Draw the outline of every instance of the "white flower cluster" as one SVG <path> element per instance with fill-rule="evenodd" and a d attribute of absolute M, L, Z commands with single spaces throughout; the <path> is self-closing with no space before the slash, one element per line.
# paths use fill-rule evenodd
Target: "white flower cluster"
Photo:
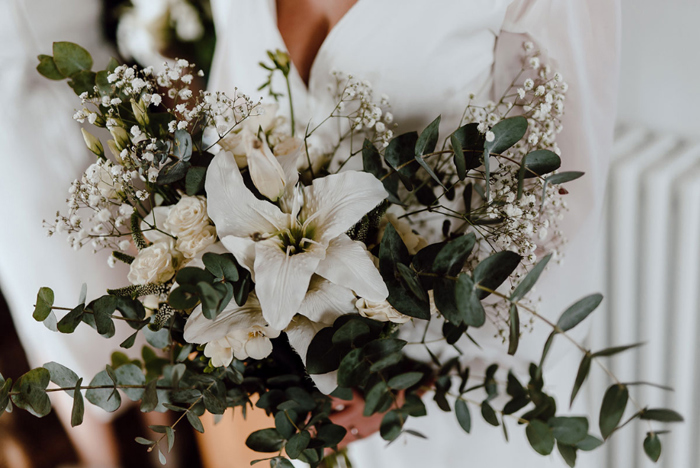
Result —
<path fill-rule="evenodd" d="M 379 101 L 375 100 L 374 93 L 371 83 L 366 80 L 359 81 L 352 76 L 338 71 L 331 71 L 332 75 L 335 79 L 335 85 L 329 85 L 329 91 L 333 93 L 337 103 L 331 115 L 333 117 L 345 119 L 349 122 L 348 133 L 355 133 L 361 131 L 369 131 L 373 141 L 385 148 L 393 137 L 394 120 L 388 96 L 384 95 L 380 96 Z"/>

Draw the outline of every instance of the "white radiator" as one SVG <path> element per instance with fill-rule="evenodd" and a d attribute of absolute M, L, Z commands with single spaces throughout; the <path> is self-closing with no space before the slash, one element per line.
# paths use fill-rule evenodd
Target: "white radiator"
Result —
<path fill-rule="evenodd" d="M 697 341 L 700 334 L 700 164 L 700 146 L 675 137 L 654 134 L 640 128 L 620 128 L 616 139 L 606 199 L 605 236 L 601 280 L 606 299 L 589 342 L 594 349 L 638 342 L 647 342 L 642 348 L 619 355 L 608 364 L 623 382 L 645 381 L 673 386 L 675 393 L 647 386 L 630 387 L 630 395 L 643 406 L 676 408 L 686 419 L 685 423 L 671 425 L 672 434 L 660 435 L 663 446 L 661 459 L 657 465 L 647 459 L 642 450 L 642 442 L 649 425 L 638 421 L 614 434 L 604 450 L 608 468 L 700 468 L 700 390 L 700 371 Z M 589 395 L 595 425 L 604 390 L 612 383 L 599 369 L 591 375 L 591 387 L 600 390 Z M 630 400 L 623 422 L 637 410 Z M 594 332 L 602 327 L 610 331 L 606 336 Z M 662 424 L 651 423 L 655 430 L 667 429 Z"/>

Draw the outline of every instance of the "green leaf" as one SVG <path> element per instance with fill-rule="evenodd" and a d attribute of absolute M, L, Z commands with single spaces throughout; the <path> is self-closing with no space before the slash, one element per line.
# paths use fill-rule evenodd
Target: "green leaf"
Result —
<path fill-rule="evenodd" d="M 536 452 L 542 455 L 548 455 L 553 451 L 555 440 L 552 430 L 546 423 L 536 419 L 531 421 L 526 428 L 526 435 L 530 444 Z"/>
<path fill-rule="evenodd" d="M 389 387 L 395 390 L 404 390 L 409 388 L 421 381 L 423 377 L 423 372 L 409 372 L 407 373 L 401 374 L 391 378 L 388 382 Z"/>
<path fill-rule="evenodd" d="M 142 399 L 140 407 L 141 412 L 149 412 L 154 411 L 158 404 L 157 385 L 157 379 L 154 379 L 148 382 L 143 393 Z"/>
<path fill-rule="evenodd" d="M 627 386 L 615 384 L 609 387 L 604 396 L 599 417 L 599 425 L 602 437 L 606 439 L 611 435 L 619 423 L 624 413 L 629 397 Z"/>
<path fill-rule="evenodd" d="M 36 321 L 43 322 L 48 317 L 51 312 L 54 301 L 54 292 L 50 288 L 46 287 L 41 287 L 37 295 L 36 304 L 35 309 L 33 313 L 33 317 Z"/>
<path fill-rule="evenodd" d="M 518 302 L 530 291 L 537 281 L 542 272 L 552 257 L 552 254 L 548 254 L 536 265 L 518 285 L 511 295 L 510 300 L 513 302 Z"/>
<path fill-rule="evenodd" d="M 658 435 L 652 432 L 648 432 L 643 443 L 643 447 L 646 455 L 654 462 L 658 461 L 660 457 L 662 448 L 660 439 L 659 439 Z"/>
<path fill-rule="evenodd" d="M 325 447 L 333 447 L 340 443 L 347 434 L 347 430 L 343 427 L 332 423 L 327 423 L 329 424 L 325 424 L 318 429 L 318 433 L 316 438 L 321 440 L 323 442 Z"/>
<path fill-rule="evenodd" d="M 188 196 L 193 196 L 200 194 L 204 190 L 206 175 L 207 168 L 198 166 L 192 166 L 188 169 L 185 181 L 185 190 Z"/>
<path fill-rule="evenodd" d="M 62 333 L 73 333 L 77 327 L 82 321 L 83 316 L 85 307 L 85 303 L 81 303 L 67 314 L 58 322 L 57 327 L 58 331 Z"/>
<path fill-rule="evenodd" d="M 380 435 L 384 440 L 391 441 L 397 438 L 401 433 L 405 420 L 399 411 L 393 410 L 385 414 L 380 425 Z"/>
<path fill-rule="evenodd" d="M 192 154 L 192 137 L 186 130 L 180 129 L 174 132 L 173 137 L 173 155 L 178 159 L 184 161 L 189 161 Z"/>
<path fill-rule="evenodd" d="M 277 452 L 281 449 L 284 440 L 276 429 L 264 429 L 253 432 L 249 435 L 245 443 L 251 449 L 258 452 L 270 453 Z"/>
<path fill-rule="evenodd" d="M 332 344 L 332 339 L 336 330 L 330 326 L 322 329 L 316 333 L 309 346 L 307 353 L 307 361 L 306 366 L 308 374 L 324 374 L 338 369 L 342 356 L 340 349 Z"/>
<path fill-rule="evenodd" d="M 218 254 L 209 252 L 204 254 L 202 258 L 204 264 L 207 270 L 215 276 L 215 280 L 218 281 L 227 280 L 225 281 L 235 282 L 239 280 L 238 263 L 233 255 L 229 253 L 223 254 Z"/>
<path fill-rule="evenodd" d="M 170 306 L 178 310 L 187 310 L 195 307 L 199 302 L 198 290 L 195 285 L 185 284 L 178 287 L 171 292 L 168 298 L 168 302 Z"/>
<path fill-rule="evenodd" d="M 139 367 L 132 363 L 128 363 L 121 366 L 116 369 L 115 374 L 119 385 L 139 386 L 143 386 L 146 382 L 143 372 Z M 128 398 L 132 401 L 137 401 L 142 399 L 145 391 L 141 388 L 124 388 L 123 391 Z"/>
<path fill-rule="evenodd" d="M 233 288 L 230 283 L 216 283 L 212 284 L 207 282 L 199 282 L 197 286 L 202 304 L 202 312 L 205 317 L 211 320 L 215 319 L 229 303 L 233 296 Z"/>
<path fill-rule="evenodd" d="M 589 424 L 587 419 L 584 417 L 554 417 L 549 420 L 548 423 L 552 430 L 554 436 L 557 441 L 563 444 L 570 445 L 574 445 L 582 441 L 587 437 Z"/>
<path fill-rule="evenodd" d="M 461 142 L 454 133 L 450 138 L 451 145 L 454 153 L 453 160 L 459 179 L 463 181 L 466 177 L 467 170 L 466 167 L 466 161 L 463 148 Z"/>
<path fill-rule="evenodd" d="M 403 353 L 399 352 L 394 352 L 389 354 L 375 362 L 373 362 L 370 368 L 370 373 L 375 373 L 392 366 L 400 362 L 403 358 Z"/>
<path fill-rule="evenodd" d="M 83 379 L 81 378 L 76 381 L 74 392 L 74 398 L 71 417 L 71 426 L 74 427 L 78 426 L 83 423 L 84 411 L 84 400 L 80 389 L 82 384 Z"/>
<path fill-rule="evenodd" d="M 156 182 L 159 185 L 164 185 L 171 184 L 185 178 L 191 165 L 190 161 L 178 160 L 170 163 L 160 169 Z"/>
<path fill-rule="evenodd" d="M 475 287 L 482 286 L 495 291 L 510 275 L 516 269 L 520 262 L 521 258 L 519 255 L 511 251 L 500 251 L 487 258 L 477 265 L 473 273 Z M 491 294 L 478 288 L 476 296 L 480 299 L 484 299 Z"/>
<path fill-rule="evenodd" d="M 363 358 L 361 349 L 354 349 L 347 354 L 342 360 L 338 369 L 338 385 L 342 387 L 353 387 L 362 386 L 369 376 L 369 373 L 368 375 L 370 364 Z"/>
<path fill-rule="evenodd" d="M 508 355 L 514 355 L 518 349 L 520 334 L 520 322 L 519 315 L 516 304 L 511 304 L 509 311 L 510 320 L 509 321 L 509 340 Z"/>
<path fill-rule="evenodd" d="M 80 95 L 85 92 L 90 95 L 94 95 L 94 89 L 96 82 L 96 73 L 89 71 L 80 71 L 72 75 L 68 83 L 69 85 L 74 91 L 76 95 Z"/>
<path fill-rule="evenodd" d="M 607 348 L 596 352 L 591 355 L 595 358 L 598 357 L 609 357 L 620 353 L 625 351 L 629 349 L 635 348 L 643 345 L 645 343 L 635 343 L 635 344 L 613 347 Z"/>
<path fill-rule="evenodd" d="M 379 380 L 365 395 L 365 404 L 363 412 L 364 417 L 368 417 L 375 413 L 382 406 L 383 406 L 387 399 L 391 399 L 391 394 L 385 381 Z"/>
<path fill-rule="evenodd" d="M 39 73 L 43 76 L 49 79 L 54 80 L 61 80 L 65 78 L 58 70 L 52 56 L 46 55 L 39 55 L 38 57 L 39 63 L 36 68 Z"/>
<path fill-rule="evenodd" d="M 562 314 L 557 323 L 557 327 L 563 331 L 567 331 L 575 327 L 597 308 L 602 301 L 603 297 L 601 294 L 592 294 L 580 300 L 571 306 Z"/>
<path fill-rule="evenodd" d="M 334 334 L 332 338 L 332 343 L 337 346 L 361 347 L 366 342 L 370 334 L 370 329 L 368 325 L 362 321 L 357 319 L 355 320 L 350 320 L 339 328 Z"/>
<path fill-rule="evenodd" d="M 214 282 L 215 278 L 211 273 L 206 270 L 200 268 L 192 267 L 186 267 L 179 270 L 176 276 L 176 280 L 179 285 L 187 284 L 195 286 L 201 282 L 205 282 L 210 283 Z"/>
<path fill-rule="evenodd" d="M 450 241 L 443 243 L 441 247 L 435 256 L 431 271 L 440 275 L 456 276 L 462 269 L 476 242 L 476 236 L 472 233 L 458 237 Z"/>
<path fill-rule="evenodd" d="M 576 454 L 577 448 L 569 445 L 565 445 L 558 441 L 557 443 L 557 447 L 562 457 L 569 467 L 573 468 L 575 467 L 577 452 Z"/>
<path fill-rule="evenodd" d="M 462 317 L 462 323 L 472 327 L 478 328 L 484 325 L 486 318 L 485 311 L 479 299 L 479 292 L 475 289 L 473 279 L 466 273 L 461 273 L 458 277 L 455 287 L 455 301 Z"/>
<path fill-rule="evenodd" d="M 417 132 L 410 132 L 398 136 L 391 140 L 385 150 L 384 157 L 387 163 L 398 172 L 407 190 L 413 189 L 410 179 L 415 173 L 417 169 L 417 164 L 406 164 L 415 160 L 415 149 L 418 138 Z M 405 167 L 398 168 L 406 163 Z"/>
<path fill-rule="evenodd" d="M 161 465 L 166 465 L 167 461 L 163 453 L 159 448 L 158 451 L 158 458 Z"/>
<path fill-rule="evenodd" d="M 142 332 L 148 343 L 152 346 L 157 349 L 162 349 L 168 346 L 171 342 L 170 337 L 170 330 L 167 328 L 163 328 L 159 330 L 154 331 L 149 328 L 144 328 Z"/>
<path fill-rule="evenodd" d="M 292 437 L 296 432 L 297 430 L 292 422 L 297 419 L 297 413 L 293 410 L 283 410 L 277 412 L 274 417 L 276 430 L 278 431 L 283 438 L 288 439 Z"/>
<path fill-rule="evenodd" d="M 53 42 L 53 59 L 58 70 L 63 76 L 70 77 L 81 70 L 90 70 L 93 64 L 92 58 L 88 51 L 76 44 L 69 42 Z"/>
<path fill-rule="evenodd" d="M 550 150 L 536 150 L 526 155 L 523 159 L 524 165 L 526 169 L 524 178 L 531 178 L 544 175 L 557 170 L 561 164 L 561 160 L 559 156 Z"/>
<path fill-rule="evenodd" d="M 641 414 L 639 418 L 646 420 L 652 420 L 662 422 L 683 422 L 684 418 L 680 414 L 675 411 L 668 409 L 644 409 Z"/>
<path fill-rule="evenodd" d="M 12 379 L 3 380 L 0 374 L 0 383 L 1 381 L 0 390 L 0 417 L 3 414 L 8 406 L 10 398 L 9 393 L 12 387 Z"/>
<path fill-rule="evenodd" d="M 48 362 L 42 366 L 50 372 L 50 381 L 62 388 L 71 388 L 71 390 L 66 390 L 69 396 L 74 397 L 72 388 L 76 385 L 76 383 L 79 379 L 78 375 L 70 369 L 62 365 L 55 362 Z"/>
<path fill-rule="evenodd" d="M 35 416 L 40 418 L 45 416 L 51 411 L 51 403 L 46 393 L 46 389 L 50 380 L 50 374 L 48 370 L 42 367 L 33 369 L 21 376 L 15 383 L 12 389 L 13 392 L 18 392 L 18 394 L 12 396 L 12 402 L 18 407 L 26 410 Z"/>
<path fill-rule="evenodd" d="M 311 439 L 310 435 L 308 431 L 305 430 L 292 436 L 288 441 L 285 446 L 285 450 L 288 456 L 293 459 L 297 459 L 301 454 L 308 446 Z"/>
<path fill-rule="evenodd" d="M 174 433 L 175 433 L 174 429 L 170 426 L 166 426 L 166 434 L 168 445 L 168 452 L 172 452 L 171 451 L 174 445 L 175 437 Z"/>
<path fill-rule="evenodd" d="M 421 134 L 418 138 L 415 148 L 415 159 L 434 180 L 440 185 L 444 187 L 441 181 L 422 157 L 422 156 L 433 152 L 437 144 L 439 133 L 439 127 L 441 116 L 438 116 Z"/>
<path fill-rule="evenodd" d="M 287 459 L 283 457 L 275 457 L 270 460 L 270 468 L 294 468 L 294 465 Z"/>
<path fill-rule="evenodd" d="M 397 263 L 396 266 L 401 277 L 404 283 L 413 294 L 416 297 L 425 302 L 429 301 L 429 297 L 428 295 L 422 286 L 416 272 L 406 265 L 402 263 Z"/>
<path fill-rule="evenodd" d="M 135 440 L 137 443 L 142 445 L 149 446 L 154 445 L 154 441 L 141 437 L 136 437 Z"/>
<path fill-rule="evenodd" d="M 106 371 L 100 371 L 92 380 L 89 385 L 91 387 L 106 387 L 104 388 L 92 388 L 87 390 L 85 396 L 90 403 L 99 407 L 108 412 L 114 412 L 121 406 L 121 398 L 119 392 L 114 390 L 114 384 Z"/>
<path fill-rule="evenodd" d="M 115 312 L 117 304 L 117 299 L 115 296 L 105 295 L 96 300 L 92 305 L 92 309 L 94 313 L 94 318 L 98 333 L 107 337 L 112 337 L 115 333 L 115 326 L 111 315 Z"/>
<path fill-rule="evenodd" d="M 191 426 L 197 431 L 201 433 L 204 433 L 204 428 L 202 423 L 198 416 L 190 411 L 186 412 L 186 417 Z"/>
<path fill-rule="evenodd" d="M 570 171 L 568 172 L 563 172 L 550 176 L 546 178 L 547 183 L 554 185 L 564 183 L 575 180 L 581 177 L 585 174 L 584 172 Z"/>
<path fill-rule="evenodd" d="M 398 186 L 398 175 L 386 176 L 390 173 L 382 164 L 381 154 L 370 140 L 365 139 L 363 145 L 362 153 L 363 159 L 363 170 L 373 175 L 382 182 L 389 195 L 388 199 L 391 203 L 402 204 L 397 194 Z"/>
<path fill-rule="evenodd" d="M 409 265 L 410 257 L 407 249 L 394 227 L 389 223 L 386 228 L 380 246 L 379 257 L 380 271 L 389 291 L 388 302 L 403 314 L 426 320 L 430 319 L 430 303 L 422 297 L 416 296 L 411 290 L 407 289 L 398 270 L 397 264 Z"/>
<path fill-rule="evenodd" d="M 586 379 L 590 370 L 592 360 L 590 355 L 586 354 L 582 359 L 578 370 L 571 396 L 570 401 L 570 406 L 572 406 L 575 399 L 582 385 Z"/>
<path fill-rule="evenodd" d="M 496 124 L 490 131 L 494 133 L 494 140 L 490 142 L 484 140 L 484 145 L 483 162 L 485 171 L 486 191 L 486 198 L 489 199 L 490 185 L 490 163 L 489 165 L 490 154 L 500 154 L 510 148 L 523 138 L 527 130 L 527 118 L 520 116 L 505 119 Z"/>
<path fill-rule="evenodd" d="M 580 442 L 576 444 L 577 448 L 583 451 L 591 451 L 599 447 L 603 444 L 603 441 L 594 436 L 589 434 L 585 439 Z"/>
<path fill-rule="evenodd" d="M 454 161 L 461 181 L 466 177 L 466 171 L 477 168 L 481 165 L 480 158 L 484 150 L 485 136 L 479 132 L 477 123 L 471 123 L 463 126 L 458 129 L 451 135 L 450 139 L 455 154 Z M 464 164 L 464 174 L 461 173 L 462 169 L 460 164 Z"/>
<path fill-rule="evenodd" d="M 499 422 L 496 414 L 494 410 L 486 400 L 481 403 L 481 414 L 485 421 L 490 424 L 494 426 L 499 426 Z"/>
<path fill-rule="evenodd" d="M 461 399 L 457 399 L 455 403 L 455 412 L 457 420 L 459 424 L 466 433 L 470 433 L 471 427 L 471 416 L 466 402 Z"/>

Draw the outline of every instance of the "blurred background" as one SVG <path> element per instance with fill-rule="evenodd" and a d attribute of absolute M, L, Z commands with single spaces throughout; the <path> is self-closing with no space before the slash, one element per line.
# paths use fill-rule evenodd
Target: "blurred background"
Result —
<path fill-rule="evenodd" d="M 613 360 L 612 368 L 624 382 L 666 382 L 676 389 L 672 391 L 637 385 L 632 396 L 653 406 L 674 407 L 686 417 L 686 424 L 676 425 L 672 434 L 662 436 L 665 450 L 659 465 L 665 468 L 696 468 L 700 459 L 700 408 L 695 389 L 700 387 L 700 358 L 696 342 L 700 329 L 700 142 L 700 53 L 696 47 L 700 42 L 700 0 L 623 0 L 622 60 L 617 134 L 611 167 L 605 219 L 605 241 L 600 252 L 600 287 L 606 294 L 603 313 L 598 314 L 590 338 L 593 349 L 642 341 L 648 343 L 640 351 Z M 193 60 L 207 71 L 216 41 L 207 0 L 0 0 L 0 59 L 0 90 L 21 89 L 33 91 L 23 96 L 0 92 L 0 106 L 6 114 L 0 121 L 0 131 L 8 132 L 12 109 L 35 105 L 38 112 L 75 107 L 74 97 L 66 86 L 48 86 L 34 71 L 36 54 L 47 52 L 54 38 L 79 42 L 90 49 L 99 65 L 117 53 L 127 61 L 156 65 L 173 55 Z M 68 432 L 80 443 L 74 444 L 54 412 L 41 422 L 22 412 L 0 418 L 0 468 L 77 466 L 81 459 L 91 461 L 91 466 L 155 466 L 153 459 L 133 443 L 134 426 L 142 436 L 148 424 L 136 409 L 126 410 L 109 419 L 96 415 L 83 433 Z M 30 319 L 30 314 L 11 316 L 8 309 L 29 311 L 38 286 L 31 279 L 9 274 L 6 267 L 0 274 L 7 301 L 0 300 L 0 371 L 5 376 L 18 375 L 35 365 L 58 358 L 41 354 L 58 338 Z M 599 454 L 595 465 L 604 468 L 653 467 L 641 450 L 644 426 L 618 433 Z M 67 352 L 64 361 L 93 375 L 109 360 L 111 348 L 90 353 L 90 359 L 78 359 L 79 351 Z M 180 466 L 201 467 L 195 437 L 183 427 L 178 441 Z M 594 372 L 591 387 L 602 391 L 589 393 L 590 408 L 598 408 L 608 381 Z M 14 232 L 0 236 L 4 264 L 21 260 L 20 253 L 11 251 Z M 78 171 L 72 166 L 57 168 L 51 186 L 65 188 Z M 47 244 L 40 226 L 32 218 L 25 229 L 16 229 Z M 34 203 L 41 216 L 51 220 L 56 205 L 39 199 Z M 36 147 L 33 151 L 70 151 L 73 147 L 84 153 L 80 139 L 65 142 L 67 149 Z M 0 174 L 3 189 L 15 186 L 21 172 Z M 8 150 L 9 133 L 0 133 L 0 147 L 17 158 L 20 148 Z M 62 126 L 74 124 L 68 115 L 49 130 L 60 135 Z M 2 208 L 0 219 L 16 218 L 7 206 Z M 32 161 L 18 165 L 18 171 L 32 171 Z M 41 450 L 26 450 L 40 440 Z M 98 448 L 106 436 L 111 446 Z M 57 415 L 67 414 L 58 402 Z M 27 137 L 25 145 L 41 145 Z"/>

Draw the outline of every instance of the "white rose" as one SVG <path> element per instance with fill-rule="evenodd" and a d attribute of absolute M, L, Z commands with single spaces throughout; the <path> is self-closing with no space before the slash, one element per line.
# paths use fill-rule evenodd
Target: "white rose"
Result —
<path fill-rule="evenodd" d="M 94 163 L 85 170 L 83 181 L 96 187 L 105 198 L 112 198 L 116 197 L 116 193 L 122 189 L 122 187 L 120 183 L 114 181 L 108 167 L 100 163 Z"/>
<path fill-rule="evenodd" d="M 390 321 L 394 323 L 401 324 L 408 322 L 412 318 L 397 311 L 388 301 L 376 302 L 361 298 L 356 301 L 356 306 L 361 316 L 377 321 L 384 322 Z"/>
<path fill-rule="evenodd" d="M 210 225 L 210 220 L 207 214 L 207 207 L 206 198 L 199 196 L 183 196 L 179 202 L 171 208 L 163 225 L 166 230 L 177 237 L 187 237 L 195 235 L 202 231 L 206 226 Z"/>
<path fill-rule="evenodd" d="M 182 253 L 186 259 L 193 259 L 197 254 L 216 242 L 217 236 L 215 227 L 211 225 L 206 226 L 200 231 L 192 235 L 178 238 L 176 245 L 177 250 Z"/>
<path fill-rule="evenodd" d="M 388 212 L 385 217 L 387 223 L 391 223 L 399 235 L 409 251 L 409 254 L 414 255 L 423 248 L 427 246 L 428 242 L 421 236 L 413 232 L 411 225 L 406 221 L 397 217 L 394 213 Z M 383 236 L 384 229 L 386 228 L 386 223 L 382 228 L 381 236 Z"/>
<path fill-rule="evenodd" d="M 135 259 L 131 264 L 128 279 L 132 284 L 143 285 L 150 283 L 162 283 L 172 278 L 175 273 L 175 266 L 177 262 L 177 258 L 173 256 L 172 248 L 173 244 L 172 241 L 163 240 L 155 243 L 139 252 Z"/>
<path fill-rule="evenodd" d="M 300 138 L 294 137 L 287 137 L 281 142 L 274 146 L 274 154 L 276 157 L 285 156 L 301 150 L 303 142 Z"/>
<path fill-rule="evenodd" d="M 243 140 L 244 131 L 236 133 L 230 133 L 218 142 L 218 144 L 223 150 L 233 154 L 237 164 L 240 169 L 247 167 L 248 163 L 246 153 L 246 147 Z"/>

